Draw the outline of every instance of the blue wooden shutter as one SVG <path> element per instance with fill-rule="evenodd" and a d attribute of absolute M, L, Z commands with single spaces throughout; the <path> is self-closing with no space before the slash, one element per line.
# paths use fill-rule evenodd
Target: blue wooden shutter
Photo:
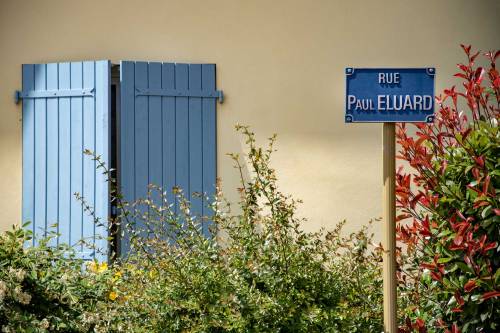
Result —
<path fill-rule="evenodd" d="M 88 149 L 100 155 L 104 163 L 109 163 L 109 109 L 110 65 L 108 61 L 38 64 L 22 65 L 22 91 L 18 94 L 23 100 L 23 222 L 30 221 L 33 233 L 39 235 L 50 229 L 58 232 L 60 236 L 53 242 L 75 245 L 79 258 L 106 260 L 106 254 L 94 251 L 93 247 L 88 248 L 82 245 L 76 245 L 79 240 L 84 238 L 103 251 L 107 251 L 107 227 L 100 227 L 94 224 L 94 218 L 83 211 L 81 203 L 76 199 L 74 193 L 78 192 L 93 207 L 96 216 L 106 225 L 109 211 L 108 186 L 102 170 L 96 170 L 96 164 L 91 157 L 83 154 L 83 149 Z M 57 222 L 56 230 L 49 227 Z"/>
<path fill-rule="evenodd" d="M 148 184 L 154 184 L 162 187 L 168 194 L 169 203 L 174 203 L 171 191 L 174 186 L 180 187 L 191 201 L 194 214 L 207 215 L 206 205 L 200 198 L 192 197 L 194 192 L 213 195 L 216 181 L 216 97 L 223 97 L 215 89 L 216 77 L 214 64 L 184 64 L 122 61 L 121 66 L 120 164 L 120 184 L 125 200 L 131 202 L 146 197 Z M 122 253 L 128 249 L 126 234 L 122 242 Z"/>

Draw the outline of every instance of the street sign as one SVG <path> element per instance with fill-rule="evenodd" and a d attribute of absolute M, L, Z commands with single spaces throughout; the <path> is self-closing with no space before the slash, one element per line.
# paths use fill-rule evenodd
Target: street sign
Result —
<path fill-rule="evenodd" d="M 395 122 L 417 122 L 432 123 L 434 119 L 434 88 L 435 68 L 346 68 L 346 93 L 345 100 L 346 104 L 345 123 L 360 122 L 383 123 L 382 131 L 383 163 L 383 232 L 383 291 L 384 333 L 397 333 L 397 290 L 396 267 L 396 211 L 395 188 L 396 171 L 395 158 L 396 145 L 395 134 Z"/>
<path fill-rule="evenodd" d="M 346 68 L 346 106 L 345 123 L 358 122 L 422 122 L 431 123 L 434 119 L 434 88 L 435 68 Z"/>

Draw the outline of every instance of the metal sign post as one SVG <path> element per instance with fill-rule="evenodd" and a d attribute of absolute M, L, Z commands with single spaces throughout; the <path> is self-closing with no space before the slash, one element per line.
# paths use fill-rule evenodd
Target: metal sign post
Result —
<path fill-rule="evenodd" d="M 395 122 L 422 122 L 431 123 L 434 119 L 434 86 L 435 68 L 402 68 L 398 69 L 378 68 L 361 69 L 346 68 L 346 104 L 345 123 L 364 122 L 383 123 L 383 240 L 384 251 L 383 258 L 383 275 L 384 331 L 388 333 L 398 333 L 397 308 L 396 249 L 396 208 L 395 185 L 396 170 L 395 161 Z"/>
<path fill-rule="evenodd" d="M 383 235 L 383 244 L 384 248 L 383 261 L 383 283 L 384 315 L 384 322 L 385 332 L 392 333 L 397 333 L 397 302 L 396 291 L 397 287 L 396 274 L 396 260 L 395 256 L 396 244 L 396 227 L 395 218 L 396 214 L 395 195 L 395 123 L 384 123 L 383 126 L 383 219 L 384 226 Z"/>

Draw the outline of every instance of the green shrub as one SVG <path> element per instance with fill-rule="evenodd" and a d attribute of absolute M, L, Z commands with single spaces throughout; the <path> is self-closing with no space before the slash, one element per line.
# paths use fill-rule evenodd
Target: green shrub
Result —
<path fill-rule="evenodd" d="M 179 189 L 175 190 L 179 214 L 175 214 L 175 205 L 170 204 L 160 189 L 151 186 L 148 197 L 123 210 L 122 224 L 131 234 L 131 255 L 117 267 L 120 277 L 115 286 L 117 297 L 111 305 L 108 325 L 114 327 L 128 323 L 127 330 L 136 331 L 201 332 L 371 332 L 381 330 L 381 298 L 380 255 L 368 249 L 371 238 L 365 229 L 348 237 L 341 237 L 341 224 L 331 232 L 305 233 L 299 226 L 306 221 L 296 217 L 296 201 L 280 192 L 276 186 L 276 173 L 270 166 L 274 137 L 265 150 L 256 146 L 254 136 L 246 127 L 237 127 L 246 136 L 249 153 L 245 156 L 251 171 L 250 179 L 241 178 L 241 198 L 235 214 L 225 201 L 219 188 L 212 206 L 210 236 L 206 237 L 202 231 L 206 220 L 192 215 L 189 204 Z M 239 156 L 231 155 L 240 174 L 243 169 Z"/>
<path fill-rule="evenodd" d="M 40 240 L 37 246 L 31 247 L 22 246 L 31 239 L 30 231 L 15 228 L 0 235 L 0 323 L 2 323 L 2 332 L 82 332 L 89 331 L 92 327 L 93 318 L 98 315 L 98 304 L 107 299 L 108 294 L 106 274 L 95 274 L 90 270 L 86 272 L 82 271 L 83 261 L 73 257 L 74 252 L 66 246 L 49 247 L 48 244 L 54 235 L 50 235 Z"/>
<path fill-rule="evenodd" d="M 174 189 L 176 202 L 166 202 L 166 193 L 151 185 L 147 197 L 135 203 L 124 203 L 117 194 L 116 199 L 121 209 L 121 231 L 128 231 L 131 252 L 108 268 L 103 264 L 91 263 L 88 270 L 82 270 L 82 261 L 65 259 L 66 248 L 48 248 L 44 240 L 39 247 L 23 249 L 25 233 L 18 230 L 1 237 L 9 241 L 0 243 L 1 252 L 15 246 L 17 255 L 4 254 L 0 281 L 14 281 L 4 273 L 20 267 L 36 277 L 17 282 L 21 291 L 33 295 L 29 303 L 24 305 L 10 296 L 1 300 L 0 317 L 11 330 L 41 331 L 49 325 L 51 330 L 67 331 L 128 332 L 380 332 L 382 328 L 382 288 L 380 255 L 371 245 L 371 236 L 367 226 L 357 233 L 346 236 L 341 235 L 343 222 L 330 232 L 305 233 L 299 226 L 306 221 L 296 216 L 297 201 L 279 191 L 275 171 L 269 166 L 275 137 L 265 150 L 256 146 L 254 136 L 246 127 L 237 127 L 247 139 L 248 153 L 245 157 L 250 169 L 249 179 L 241 178 L 241 199 L 235 211 L 225 200 L 219 186 L 215 198 L 205 198 L 210 204 L 211 217 L 194 216 L 181 190 Z M 231 155 L 241 175 L 243 168 L 240 156 Z M 202 232 L 210 224 L 208 237 Z M 40 275 L 51 276 L 47 282 Z"/>

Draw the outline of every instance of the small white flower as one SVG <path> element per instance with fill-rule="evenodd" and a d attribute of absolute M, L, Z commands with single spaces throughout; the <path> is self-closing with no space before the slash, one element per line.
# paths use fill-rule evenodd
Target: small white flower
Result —
<path fill-rule="evenodd" d="M 44 318 L 40 323 L 40 327 L 44 329 L 48 329 L 50 326 L 50 324 L 47 318 Z"/>
<path fill-rule="evenodd" d="M 7 289 L 7 286 L 5 282 L 1 280 L 0 281 L 0 303 L 5 297 Z"/>
<path fill-rule="evenodd" d="M 9 275 L 13 276 L 14 279 L 18 282 L 22 282 L 24 279 L 26 275 L 26 272 L 22 269 L 15 269 L 11 267 L 9 269 Z"/>

